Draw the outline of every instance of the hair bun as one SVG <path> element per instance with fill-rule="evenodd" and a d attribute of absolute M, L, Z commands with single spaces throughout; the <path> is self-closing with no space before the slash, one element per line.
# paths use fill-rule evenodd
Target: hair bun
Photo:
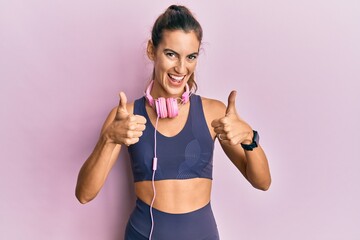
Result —
<path fill-rule="evenodd" d="M 169 10 L 180 11 L 181 11 L 180 7 L 177 5 L 171 5 L 169 8 Z"/>

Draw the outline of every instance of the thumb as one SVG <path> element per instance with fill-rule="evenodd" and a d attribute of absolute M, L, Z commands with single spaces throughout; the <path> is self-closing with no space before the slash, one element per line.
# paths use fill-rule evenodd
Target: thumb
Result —
<path fill-rule="evenodd" d="M 236 115 L 236 111 L 235 104 L 236 94 L 237 92 L 233 90 L 230 94 L 228 98 L 228 105 L 226 109 L 226 115 L 230 114 L 231 113 L 235 113 Z"/>
<path fill-rule="evenodd" d="M 126 118 L 130 115 L 129 114 L 127 110 L 127 98 L 124 92 L 120 92 L 119 97 L 120 97 L 119 104 L 117 109 L 116 118 L 117 120 L 121 120 Z"/>

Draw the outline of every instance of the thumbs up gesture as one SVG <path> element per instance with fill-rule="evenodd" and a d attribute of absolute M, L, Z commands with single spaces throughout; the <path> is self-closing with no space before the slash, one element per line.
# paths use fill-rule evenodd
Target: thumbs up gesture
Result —
<path fill-rule="evenodd" d="M 248 144 L 252 143 L 253 133 L 252 128 L 243 120 L 238 116 L 235 105 L 236 91 L 232 91 L 228 98 L 228 104 L 226 110 L 225 116 L 219 119 L 213 120 L 211 124 L 214 129 L 216 133 L 218 138 L 222 144 L 233 145 L 237 145 L 241 143 Z"/>
<path fill-rule="evenodd" d="M 127 109 L 127 98 L 124 92 L 120 92 L 120 99 L 119 104 L 117 108 L 115 117 L 111 124 L 108 127 L 106 131 L 109 138 L 115 143 L 120 144 L 124 144 L 128 146 L 135 143 L 139 141 L 139 139 L 142 135 L 143 131 L 145 130 L 146 118 L 140 115 L 134 115 L 129 113 Z"/>

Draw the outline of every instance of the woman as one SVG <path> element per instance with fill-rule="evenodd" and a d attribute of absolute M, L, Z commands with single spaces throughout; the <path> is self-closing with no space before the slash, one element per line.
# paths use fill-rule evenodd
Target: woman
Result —
<path fill-rule="evenodd" d="M 186 7 L 172 5 L 157 19 L 152 30 L 152 36 L 147 45 L 147 55 L 154 64 L 153 75 L 145 96 L 132 103 L 127 103 L 126 95 L 121 91 L 119 106 L 111 111 L 103 126 L 100 138 L 94 150 L 80 170 L 75 194 L 81 203 L 85 203 L 93 199 L 103 186 L 108 174 L 118 157 L 122 146 L 127 146 L 130 154 L 137 200 L 135 209 L 130 217 L 126 230 L 125 239 L 210 239 L 220 239 L 210 204 L 212 180 L 212 159 L 215 138 L 218 138 L 225 153 L 243 175 L 257 189 L 268 190 L 271 180 L 267 159 L 258 141 L 258 133 L 237 115 L 235 105 L 236 91 L 230 93 L 227 106 L 219 101 L 198 96 L 194 94 L 197 88 L 194 77 L 202 36 L 201 26 Z"/>

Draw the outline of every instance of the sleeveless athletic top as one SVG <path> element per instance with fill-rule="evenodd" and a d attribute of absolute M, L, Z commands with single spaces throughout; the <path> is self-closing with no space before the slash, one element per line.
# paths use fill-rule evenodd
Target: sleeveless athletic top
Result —
<path fill-rule="evenodd" d="M 156 131 L 157 147 L 157 156 L 158 160 L 157 169 L 155 173 L 155 180 L 176 179 L 205 178 L 212 179 L 213 157 L 214 142 L 212 138 L 205 120 L 201 99 L 199 95 L 192 94 L 190 98 L 190 108 L 188 118 L 184 127 L 178 134 L 172 137 L 167 137 Z M 154 155 L 154 133 L 155 129 L 150 120 L 145 108 L 146 102 L 145 96 L 134 102 L 134 114 L 144 116 L 147 121 L 145 130 L 137 143 L 129 146 L 128 149 L 130 155 L 132 170 L 135 182 L 147 180 L 152 180 L 153 171 L 152 166 Z M 160 120 L 158 125 L 162 124 Z"/>

